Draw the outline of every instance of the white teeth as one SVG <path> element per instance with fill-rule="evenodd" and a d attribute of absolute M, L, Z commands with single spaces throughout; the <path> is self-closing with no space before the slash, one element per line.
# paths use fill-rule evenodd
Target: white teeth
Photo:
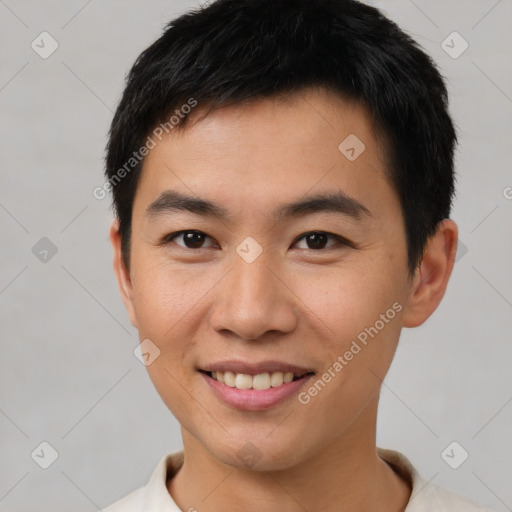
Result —
<path fill-rule="evenodd" d="M 247 374 L 235 374 L 232 372 L 227 371 L 227 372 L 216 371 L 211 373 L 211 377 L 230 387 L 235 387 L 238 389 L 247 389 L 264 390 L 280 386 L 284 383 L 292 382 L 294 378 L 294 374 L 290 372 L 285 373 L 281 372 L 263 373 L 252 376 Z"/>
<path fill-rule="evenodd" d="M 281 372 L 276 372 L 271 374 L 270 385 L 273 387 L 277 387 L 283 384 L 284 380 L 284 374 Z"/>
<path fill-rule="evenodd" d="M 239 389 L 250 389 L 252 386 L 252 378 L 250 375 L 242 374 L 236 374 L 235 383 L 235 387 Z"/>
<path fill-rule="evenodd" d="M 269 373 L 262 373 L 264 374 L 259 374 L 252 377 L 252 388 L 258 390 L 262 390 L 269 389 L 271 386 L 271 379 Z"/>
<path fill-rule="evenodd" d="M 224 372 L 223 378 L 224 380 L 224 384 L 225 384 L 230 387 L 235 387 L 235 379 L 236 377 L 234 373 L 230 372 Z M 217 372 L 217 375 L 220 374 L 222 375 L 222 372 Z"/>

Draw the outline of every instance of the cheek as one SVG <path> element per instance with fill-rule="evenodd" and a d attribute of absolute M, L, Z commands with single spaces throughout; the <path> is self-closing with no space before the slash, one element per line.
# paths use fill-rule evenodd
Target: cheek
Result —
<path fill-rule="evenodd" d="M 201 300 L 208 288 L 204 281 L 198 282 L 181 269 L 172 268 L 167 262 L 151 261 L 149 257 L 144 260 L 140 257 L 134 260 L 132 283 L 134 295 L 134 307 L 137 318 L 139 335 L 140 340 L 150 339 L 160 350 L 157 358 L 146 368 L 155 388 L 172 413 L 184 424 L 186 424 L 190 397 L 186 391 L 191 369 L 185 362 L 187 355 L 194 349 L 194 338 L 191 334 L 196 327 L 197 314 L 201 305 Z"/>
<path fill-rule="evenodd" d="M 133 280 L 134 302 L 134 307 L 137 317 L 140 336 L 146 337 L 152 339 L 161 339 L 163 331 L 170 330 L 179 316 L 185 313 L 183 297 L 181 297 L 182 289 L 171 276 L 161 273 L 152 272 L 151 269 L 146 268 Z"/>
<path fill-rule="evenodd" d="M 400 286 L 389 271 L 372 270 L 370 266 L 365 266 L 363 271 L 354 271 L 354 269 L 339 269 L 335 271 L 318 275 L 313 278 L 295 280 L 295 290 L 297 295 L 302 298 L 305 305 L 314 313 L 321 325 L 325 326 L 327 348 L 339 350 L 366 328 L 371 326 L 397 302 L 401 302 L 403 298 L 399 292 Z M 396 316 L 396 311 L 392 309 L 393 320 Z M 394 324 L 400 323 L 393 321 Z"/>
<path fill-rule="evenodd" d="M 132 280 L 134 299 L 134 308 L 137 320 L 140 341 L 148 339 L 158 347 L 159 353 L 158 357 L 146 368 L 157 390 L 168 406 L 175 402 L 181 402 L 176 395 L 178 389 L 173 379 L 184 366 L 183 362 L 186 355 L 192 348 L 191 337 L 185 334 L 190 321 L 187 315 L 194 302 L 193 286 L 188 285 L 179 272 L 171 272 L 159 265 L 138 266 Z"/>
<path fill-rule="evenodd" d="M 339 424 L 343 424 L 346 419 L 354 416 L 377 393 L 393 359 L 401 329 L 401 312 L 403 308 L 403 299 L 399 293 L 401 286 L 393 270 L 364 265 L 364 271 L 342 270 L 311 282 L 309 287 L 305 286 L 297 293 L 302 297 L 307 297 L 306 304 L 318 317 L 325 328 L 317 341 L 321 345 L 324 372 L 317 377 L 328 381 L 324 391 L 321 383 L 304 397 L 307 402 L 310 398 L 315 417 L 324 415 L 336 417 Z M 318 350 L 318 346 L 309 349 Z"/>
<path fill-rule="evenodd" d="M 367 268 L 368 272 L 345 275 L 341 271 L 327 279 L 315 280 L 315 288 L 303 286 L 298 293 L 302 297 L 307 297 L 306 304 L 318 317 L 317 325 L 324 325 L 323 333 L 315 340 L 317 347 L 309 346 L 310 350 L 322 351 L 323 367 L 317 378 L 305 392 L 302 403 L 321 425 L 330 425 L 330 433 L 334 435 L 360 413 L 367 403 L 376 396 L 392 361 L 400 335 L 402 303 L 397 292 L 398 288 L 391 278 L 377 279 L 380 274 Z M 325 385 L 317 380 L 324 380 Z"/>
<path fill-rule="evenodd" d="M 142 251 L 133 258 L 133 274 L 132 281 L 134 306 L 139 324 L 140 336 L 157 339 L 162 342 L 166 337 L 166 333 L 178 328 L 181 320 L 186 319 L 188 312 L 192 311 L 199 302 L 204 294 L 204 282 L 199 283 L 181 268 L 172 265 L 160 256 Z"/>

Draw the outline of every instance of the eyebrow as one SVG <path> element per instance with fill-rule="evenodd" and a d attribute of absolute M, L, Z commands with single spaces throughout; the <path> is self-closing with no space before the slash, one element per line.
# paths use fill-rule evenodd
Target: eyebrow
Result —
<path fill-rule="evenodd" d="M 357 200 L 342 192 L 326 193 L 309 196 L 291 203 L 281 205 L 272 212 L 272 217 L 279 221 L 295 217 L 299 217 L 322 212 L 333 212 L 359 220 L 364 216 L 371 216 L 369 209 Z M 151 217 L 177 212 L 188 212 L 203 216 L 225 219 L 229 218 L 229 210 L 220 205 L 204 199 L 184 194 L 175 190 L 166 190 L 153 202 L 146 208 L 146 216 Z"/>

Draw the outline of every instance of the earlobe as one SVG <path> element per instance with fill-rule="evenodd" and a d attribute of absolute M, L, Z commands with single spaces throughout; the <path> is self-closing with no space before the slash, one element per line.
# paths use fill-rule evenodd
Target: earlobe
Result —
<path fill-rule="evenodd" d="M 113 263 L 113 267 L 118 283 L 122 299 L 130 318 L 131 324 L 137 329 L 137 324 L 135 310 L 133 302 L 133 289 L 130 274 L 125 265 L 122 253 L 122 245 L 121 236 L 119 232 L 119 222 L 116 218 L 111 224 L 109 236 L 112 246 L 114 254 Z"/>
<path fill-rule="evenodd" d="M 428 240 L 422 260 L 413 277 L 410 292 L 403 316 L 403 327 L 416 327 L 425 322 L 436 309 L 444 296 L 454 265 L 457 247 L 458 233 L 457 225 L 452 220 L 446 219 L 439 223 L 435 234 Z"/>

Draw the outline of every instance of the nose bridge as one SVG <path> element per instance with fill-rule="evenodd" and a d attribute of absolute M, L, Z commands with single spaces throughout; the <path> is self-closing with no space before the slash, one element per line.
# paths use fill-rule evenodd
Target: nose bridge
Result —
<path fill-rule="evenodd" d="M 246 339 L 257 339 L 269 330 L 286 332 L 293 329 L 296 321 L 288 289 L 276 275 L 278 271 L 265 253 L 261 253 L 254 259 L 246 259 L 243 253 L 234 257 L 232 269 L 223 281 L 223 286 L 212 315 L 212 326 L 217 330 L 227 329 Z"/>
<path fill-rule="evenodd" d="M 233 282 L 232 284 L 235 298 L 236 296 L 241 301 L 241 305 L 251 306 L 251 304 L 262 306 L 269 303 L 275 296 L 275 277 L 274 273 L 270 271 L 268 258 L 261 256 L 251 263 L 244 261 L 236 261 L 234 266 L 232 278 Z"/>

